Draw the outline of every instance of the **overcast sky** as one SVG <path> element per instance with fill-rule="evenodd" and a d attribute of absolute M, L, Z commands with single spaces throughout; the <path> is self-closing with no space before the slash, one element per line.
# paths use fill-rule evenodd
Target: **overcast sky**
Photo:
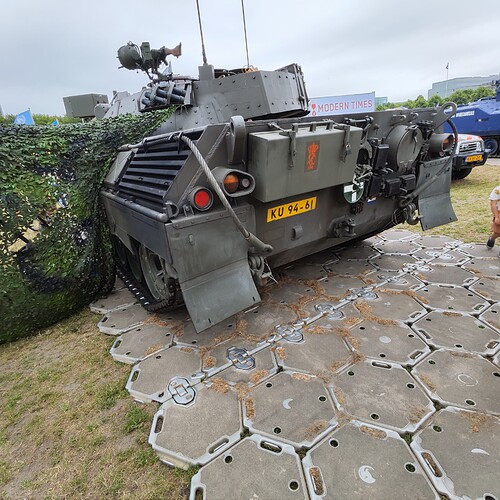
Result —
<path fill-rule="evenodd" d="M 449 61 L 449 77 L 498 75 L 500 68 L 500 22 L 498 18 L 498 2 L 493 0 L 417 0 L 245 0 L 250 63 L 260 69 L 275 69 L 297 61 L 305 73 L 309 97 L 338 95 L 376 91 L 376 96 L 387 96 L 390 101 L 402 101 L 427 92 L 433 82 L 446 79 L 446 65 Z M 15 114 L 30 108 L 35 113 L 64 115 L 63 96 L 85 93 L 105 93 L 111 98 L 113 89 L 135 91 L 148 81 L 146 75 L 118 68 L 117 49 L 131 40 L 138 45 L 149 40 L 153 48 L 171 47 L 182 41 L 183 55 L 178 59 L 172 58 L 174 72 L 197 76 L 197 66 L 202 63 L 201 48 L 195 0 L 157 0 L 153 2 L 126 0 L 0 0 L 0 45 L 2 52 L 0 63 L 0 104 L 5 114 Z M 199 0 L 208 62 L 219 68 L 234 68 L 246 65 L 246 57 L 240 0 Z"/>

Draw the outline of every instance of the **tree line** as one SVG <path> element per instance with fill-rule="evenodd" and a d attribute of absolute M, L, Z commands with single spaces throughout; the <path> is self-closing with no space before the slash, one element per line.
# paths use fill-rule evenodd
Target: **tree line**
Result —
<path fill-rule="evenodd" d="M 399 107 L 410 108 L 423 108 L 439 106 L 447 102 L 453 102 L 458 105 L 463 105 L 478 100 L 478 99 L 495 95 L 495 91 L 489 87 L 484 86 L 474 89 L 461 89 L 454 92 L 446 98 L 443 98 L 436 94 L 427 99 L 420 95 L 414 100 L 410 99 L 404 102 L 394 103 L 387 103 L 376 106 L 377 111 Z"/>

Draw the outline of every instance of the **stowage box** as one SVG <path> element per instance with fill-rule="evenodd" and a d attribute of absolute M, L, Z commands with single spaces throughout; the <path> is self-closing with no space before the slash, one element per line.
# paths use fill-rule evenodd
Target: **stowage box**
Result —
<path fill-rule="evenodd" d="M 351 126 L 348 130 L 325 126 L 314 129 L 301 128 L 293 135 L 279 131 L 259 132 L 249 134 L 249 150 L 248 171 L 255 177 L 256 186 L 253 196 L 264 203 L 341 184 L 352 182 L 361 141 L 362 129 Z"/>

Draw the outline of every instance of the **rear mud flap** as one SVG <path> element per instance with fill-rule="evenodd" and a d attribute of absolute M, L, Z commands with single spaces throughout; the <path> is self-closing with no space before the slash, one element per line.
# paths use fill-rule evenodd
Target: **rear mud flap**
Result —
<path fill-rule="evenodd" d="M 257 303 L 261 300 L 251 275 L 247 258 L 208 273 L 186 281 L 180 285 L 185 303 L 197 333 L 205 330 L 244 309 Z"/>
<path fill-rule="evenodd" d="M 451 179 L 451 161 L 449 167 L 418 195 L 418 208 L 422 230 L 425 230 L 452 222 L 456 221 L 457 219 L 451 203 L 450 195 Z M 444 158 L 427 163 L 421 166 L 417 186 L 417 188 L 442 169 L 448 158 Z"/>

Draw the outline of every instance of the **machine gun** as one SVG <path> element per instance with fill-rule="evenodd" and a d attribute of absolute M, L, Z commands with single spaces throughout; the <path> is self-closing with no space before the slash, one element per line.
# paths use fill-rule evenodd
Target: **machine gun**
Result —
<path fill-rule="evenodd" d="M 169 78 L 159 72 L 159 68 L 162 63 L 166 65 L 166 60 L 167 56 L 172 55 L 178 58 L 182 53 L 182 44 L 180 43 L 173 49 L 162 47 L 159 49 L 151 49 L 149 42 L 143 42 L 140 47 L 129 41 L 127 45 L 121 46 L 118 50 L 118 58 L 123 68 L 131 70 L 141 70 L 145 72 L 151 80 L 156 79 L 160 80 Z M 150 71 L 154 73 L 157 76 L 151 76 Z"/>
<path fill-rule="evenodd" d="M 173 50 L 163 46 L 159 49 L 151 49 L 149 42 L 143 42 L 140 47 L 129 41 L 127 45 L 121 46 L 118 50 L 118 58 L 123 67 L 130 70 L 142 70 L 147 74 L 151 81 L 150 87 L 140 99 L 141 104 L 145 106 L 145 109 L 155 109 L 172 105 L 181 105 L 185 104 L 186 92 L 186 85 L 174 83 L 174 78 L 170 64 L 168 64 L 168 72 L 161 73 L 159 69 L 162 63 L 167 65 L 166 59 L 168 55 L 172 55 L 178 58 L 182 53 L 182 45 L 180 42 Z"/>

